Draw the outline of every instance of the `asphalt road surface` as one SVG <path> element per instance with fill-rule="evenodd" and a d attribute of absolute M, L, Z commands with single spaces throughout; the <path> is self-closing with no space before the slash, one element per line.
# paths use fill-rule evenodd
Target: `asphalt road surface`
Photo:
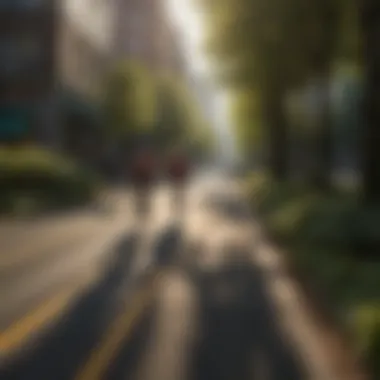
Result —
<path fill-rule="evenodd" d="M 0 281 L 2 288 L 0 303 L 0 378 L 8 380 L 119 380 L 226 380 L 235 379 L 282 380 L 349 380 L 348 374 L 338 373 L 324 342 L 305 311 L 296 288 L 284 273 L 279 256 L 262 240 L 260 228 L 254 223 L 236 182 L 220 173 L 201 173 L 194 178 L 187 191 L 185 208 L 180 220 L 171 211 L 171 191 L 167 185 L 161 184 L 155 189 L 151 217 L 141 225 L 133 215 L 133 197 L 126 190 L 116 190 L 108 195 L 109 212 L 87 212 L 35 221 L 3 222 L 0 226 Z"/>

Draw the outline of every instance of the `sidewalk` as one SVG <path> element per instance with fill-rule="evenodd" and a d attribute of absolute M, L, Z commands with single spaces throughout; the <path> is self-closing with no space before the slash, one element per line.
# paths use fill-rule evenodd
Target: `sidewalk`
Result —
<path fill-rule="evenodd" d="M 266 235 L 264 230 L 252 214 L 242 189 L 232 183 L 230 195 L 224 201 L 222 198 L 222 214 L 231 218 L 239 225 L 249 227 L 251 231 L 252 245 L 251 253 L 253 265 L 257 266 L 262 273 L 265 280 L 267 290 L 277 311 L 278 321 L 288 338 L 292 343 L 307 367 L 310 380 L 369 380 L 355 355 L 345 339 L 339 333 L 335 327 L 325 323 L 315 309 L 309 295 L 297 280 L 289 269 L 291 265 L 287 260 L 286 252 L 282 252 L 280 248 L 271 242 Z"/>
<path fill-rule="evenodd" d="M 369 380 L 368 376 L 360 365 L 357 359 L 345 340 L 334 327 L 326 323 L 312 306 L 312 302 L 300 283 L 294 278 L 289 270 L 289 265 L 286 261 L 286 254 L 266 240 L 264 231 L 257 222 L 253 222 L 253 229 L 258 241 L 252 258 L 254 263 L 261 269 L 266 279 L 268 290 L 278 311 L 280 323 L 306 364 L 310 372 L 310 379 L 315 380 Z"/>

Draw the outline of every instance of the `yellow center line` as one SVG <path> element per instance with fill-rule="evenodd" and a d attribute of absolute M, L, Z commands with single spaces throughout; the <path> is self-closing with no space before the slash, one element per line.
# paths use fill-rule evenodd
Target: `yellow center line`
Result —
<path fill-rule="evenodd" d="M 111 325 L 100 344 L 93 350 L 83 368 L 75 378 L 75 380 L 100 380 L 104 375 L 116 353 L 118 352 L 120 347 L 128 338 L 133 331 L 137 323 L 141 318 L 146 308 L 150 305 L 154 295 L 155 286 L 154 285 L 158 276 L 159 275 L 155 275 L 146 288 L 139 292 L 133 299 L 132 304 L 127 305 L 126 308 L 120 316 Z"/>
<path fill-rule="evenodd" d="M 70 288 L 59 293 L 36 309 L 25 316 L 20 320 L 11 325 L 8 329 L 0 333 L 0 354 L 5 355 L 9 354 L 14 350 L 22 345 L 29 338 L 40 329 L 47 324 L 47 322 L 58 316 L 64 309 L 77 291 L 77 289 Z"/>

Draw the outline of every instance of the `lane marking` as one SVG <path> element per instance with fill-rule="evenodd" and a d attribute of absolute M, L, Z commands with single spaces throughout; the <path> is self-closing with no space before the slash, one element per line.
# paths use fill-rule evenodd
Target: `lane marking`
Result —
<path fill-rule="evenodd" d="M 163 274 L 155 274 L 146 287 L 133 297 L 132 304 L 127 303 L 126 308 L 108 329 L 97 347 L 93 350 L 84 366 L 75 378 L 75 380 L 101 380 L 104 376 L 109 366 L 123 343 L 128 340 L 136 325 L 141 318 L 143 313 L 150 304 L 153 299 L 156 287 L 155 287 L 158 277 Z"/>
<path fill-rule="evenodd" d="M 75 286 L 65 287 L 61 292 L 57 292 L 54 296 L 47 297 L 42 301 L 40 305 L 32 309 L 25 315 L 3 330 L 0 330 L 0 356 L 7 356 L 11 354 L 36 333 L 37 333 L 49 323 L 56 318 L 67 309 L 68 305 L 76 299 L 86 288 L 89 285 L 100 275 L 97 270 L 93 270 L 85 274 L 81 271 L 81 276 L 75 284 Z M 108 252 L 108 248 L 109 238 L 113 239 L 120 234 L 119 228 L 115 233 L 108 235 L 105 245 L 97 243 L 97 246 L 90 250 L 96 252 L 96 247 L 101 247 L 103 251 Z"/>
<path fill-rule="evenodd" d="M 0 355 L 9 355 L 14 350 L 21 346 L 25 342 L 34 334 L 36 333 L 50 321 L 57 317 L 65 308 L 73 297 L 78 292 L 78 288 L 71 289 L 66 289 L 47 301 L 42 303 L 38 308 L 28 313 L 21 319 L 17 321 L 8 328 L 2 332 L 0 332 Z"/>
<path fill-rule="evenodd" d="M 139 380 L 171 380 L 186 379 L 186 370 L 191 364 L 191 351 L 194 346 L 199 333 L 198 318 L 199 306 L 195 288 L 182 273 L 178 272 L 174 269 L 165 279 L 160 285 L 160 289 L 154 321 L 153 330 L 148 342 L 147 349 L 139 361 L 135 378 Z"/>

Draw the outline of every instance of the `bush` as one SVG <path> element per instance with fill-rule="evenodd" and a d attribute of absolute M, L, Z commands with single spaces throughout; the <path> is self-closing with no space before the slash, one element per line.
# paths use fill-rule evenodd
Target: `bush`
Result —
<path fill-rule="evenodd" d="M 282 241 L 289 242 L 300 238 L 300 230 L 315 201 L 315 196 L 311 195 L 303 195 L 302 197 L 290 200 L 281 207 L 271 212 L 266 219 L 267 224 L 270 228 L 271 234 Z"/>
<path fill-rule="evenodd" d="M 380 207 L 364 208 L 360 203 L 357 196 L 350 194 L 319 194 L 300 184 L 279 184 L 262 174 L 257 174 L 249 178 L 246 184 L 246 188 L 252 202 L 253 206 L 267 224 L 267 228 L 277 237 L 287 240 L 298 240 L 310 245 L 322 247 L 335 247 L 358 254 L 369 256 L 375 252 L 380 246 Z"/>
<path fill-rule="evenodd" d="M 378 257 L 380 244 L 380 207 L 365 208 L 359 201 L 357 196 L 350 194 L 323 194 L 317 193 L 300 184 L 278 184 L 263 174 L 256 174 L 247 179 L 246 189 L 257 212 L 272 236 L 286 244 L 297 270 L 303 274 L 336 318 L 353 333 L 356 344 L 374 374 L 380 377 L 379 359 L 380 355 L 380 306 L 378 302 L 380 298 L 380 263 L 376 260 L 366 260 Z M 346 317 L 351 315 L 352 322 Z"/>
<path fill-rule="evenodd" d="M 1 196 L 0 211 L 5 212 L 14 211 L 20 203 L 28 203 L 30 207 L 39 209 L 44 208 L 69 207 L 82 204 L 92 199 L 95 194 L 97 184 L 97 180 L 89 173 L 80 168 L 68 159 L 38 148 L 23 148 L 19 149 L 0 149 L 0 190 Z"/>
<path fill-rule="evenodd" d="M 366 362 L 372 374 L 374 374 L 374 378 L 378 379 L 380 376 L 380 360 L 379 362 L 380 354 L 380 304 L 375 305 L 371 304 L 367 305 L 365 304 L 357 307 L 352 313 L 351 325 L 355 336 L 359 351 Z"/>
<path fill-rule="evenodd" d="M 303 183 L 280 183 L 276 182 L 264 173 L 258 173 L 249 177 L 246 183 L 246 189 L 255 208 L 261 213 L 267 214 L 267 213 L 278 210 L 284 203 L 289 202 L 310 193 L 309 189 Z"/>
<path fill-rule="evenodd" d="M 321 246 L 335 247 L 338 246 L 342 248 L 349 249 L 349 243 L 347 239 L 350 235 L 351 224 L 355 214 L 356 207 L 351 199 L 343 197 L 338 198 L 334 196 L 331 197 L 321 196 L 314 201 L 310 206 L 306 215 L 300 224 L 299 229 L 300 239 L 304 239 L 305 243 Z"/>

